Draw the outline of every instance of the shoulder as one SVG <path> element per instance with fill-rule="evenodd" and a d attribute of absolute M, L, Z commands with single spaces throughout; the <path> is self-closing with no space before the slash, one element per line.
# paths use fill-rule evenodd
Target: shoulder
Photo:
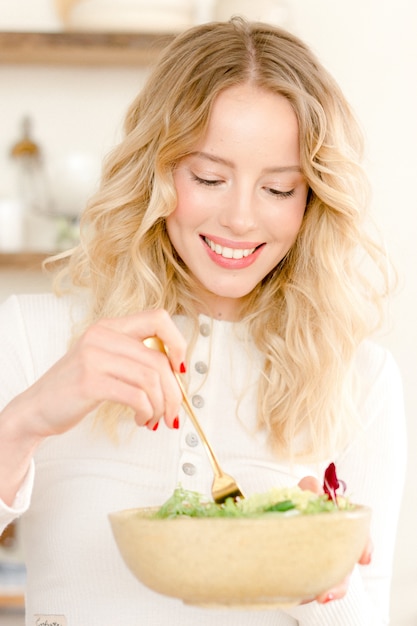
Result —
<path fill-rule="evenodd" d="M 404 407 L 402 377 L 399 367 L 391 352 L 385 347 L 375 342 L 365 341 L 359 348 L 356 356 L 355 365 L 356 383 L 361 411 L 365 420 L 368 424 L 373 421 L 371 416 L 378 414 L 403 413 Z"/>
<path fill-rule="evenodd" d="M 64 323 L 68 321 L 72 318 L 77 319 L 81 313 L 82 307 L 80 303 L 75 301 L 71 296 L 58 297 L 52 293 L 43 293 L 39 294 L 33 294 L 13 295 L 7 298 L 0 306 L 0 314 L 4 322 L 8 321 L 11 324 L 20 322 L 31 326 L 39 324 L 43 326 L 51 322 L 56 323 Z"/>
<path fill-rule="evenodd" d="M 51 293 L 39 294 L 15 295 L 8 298 L 0 306 L 0 346 L 3 353 L 18 363 L 31 363 L 30 371 L 36 376 L 42 373 L 67 350 L 72 329 L 83 313 L 83 308 L 79 302 L 68 296 L 58 297 Z"/>
<path fill-rule="evenodd" d="M 390 351 L 385 347 L 371 340 L 367 340 L 361 344 L 357 352 L 355 362 L 355 369 L 364 381 L 371 382 L 380 379 L 398 379 L 401 377 L 398 365 Z"/>

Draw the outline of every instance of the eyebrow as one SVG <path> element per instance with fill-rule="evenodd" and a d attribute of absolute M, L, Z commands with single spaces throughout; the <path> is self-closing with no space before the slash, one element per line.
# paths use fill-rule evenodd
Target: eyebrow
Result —
<path fill-rule="evenodd" d="M 230 160 L 214 155 L 201 151 L 196 151 L 189 154 L 189 156 L 196 156 L 210 161 L 215 163 L 219 163 L 231 168 L 234 168 L 234 164 Z M 302 172 L 300 165 L 290 165 L 288 166 L 274 166 L 264 169 L 265 173 L 279 173 L 295 171 L 296 172 Z"/>

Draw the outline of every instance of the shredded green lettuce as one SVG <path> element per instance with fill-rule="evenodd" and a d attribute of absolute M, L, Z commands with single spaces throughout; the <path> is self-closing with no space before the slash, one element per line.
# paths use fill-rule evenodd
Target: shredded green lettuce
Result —
<path fill-rule="evenodd" d="M 181 487 L 177 488 L 169 499 L 160 507 L 155 516 L 159 518 L 173 518 L 181 516 L 196 517 L 255 517 L 266 514 L 292 515 L 297 514 L 311 514 L 336 511 L 342 509 L 351 508 L 347 498 L 338 498 L 337 504 L 330 499 L 326 494 L 317 494 L 311 491 L 303 490 L 297 486 L 290 488 L 274 488 L 262 494 L 254 494 L 245 499 L 235 500 L 229 497 L 223 504 L 218 504 L 198 492 L 186 490 Z"/>

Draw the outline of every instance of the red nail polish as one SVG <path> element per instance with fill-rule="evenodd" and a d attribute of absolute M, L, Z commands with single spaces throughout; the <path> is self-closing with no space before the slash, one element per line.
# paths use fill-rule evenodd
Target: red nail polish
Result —
<path fill-rule="evenodd" d="M 157 422 L 156 422 L 152 429 L 154 431 L 156 431 L 157 430 L 159 425 L 159 421 Z"/>
<path fill-rule="evenodd" d="M 180 418 L 176 417 L 173 422 L 173 428 L 175 429 L 179 429 L 179 419 Z"/>
<path fill-rule="evenodd" d="M 183 361 L 180 365 L 180 373 L 184 374 L 185 372 L 186 374 L 186 366 L 184 362 Z"/>
<path fill-rule="evenodd" d="M 328 593 L 323 602 L 325 604 L 333 600 L 334 600 L 334 594 L 332 593 Z"/>

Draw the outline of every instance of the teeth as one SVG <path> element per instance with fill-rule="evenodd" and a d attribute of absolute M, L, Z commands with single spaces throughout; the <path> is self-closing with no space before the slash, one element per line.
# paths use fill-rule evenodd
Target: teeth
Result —
<path fill-rule="evenodd" d="M 220 245 L 215 243 L 207 238 L 204 238 L 206 242 L 213 251 L 217 254 L 229 259 L 240 259 L 248 256 L 254 252 L 256 248 L 246 249 L 235 249 L 228 247 L 224 247 Z"/>

